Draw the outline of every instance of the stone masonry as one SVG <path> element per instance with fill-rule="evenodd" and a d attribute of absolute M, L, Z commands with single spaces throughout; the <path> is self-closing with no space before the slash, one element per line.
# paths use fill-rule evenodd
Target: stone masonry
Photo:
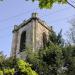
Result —
<path fill-rule="evenodd" d="M 21 52 L 24 57 L 23 52 L 23 50 L 21 51 L 20 52 L 21 43 L 22 45 L 21 40 L 25 40 L 20 38 L 22 38 L 22 37 L 22 33 L 25 32 L 26 32 L 25 35 L 23 35 L 24 36 L 26 40 L 25 41 L 25 49 L 24 50 L 31 48 L 29 49 L 33 49 L 31 50 L 35 51 L 41 48 L 42 46 L 43 48 L 43 33 L 45 33 L 45 37 L 48 39 L 49 34 L 51 31 L 52 30 L 51 27 L 50 27 L 43 21 L 39 19 L 41 18 L 38 18 L 38 14 L 36 13 L 32 13 L 32 14 L 31 18 L 26 21 L 22 21 L 24 22 L 18 26 L 16 25 L 14 26 L 13 35 L 12 46 L 11 55 L 14 56 L 16 54 L 17 57 L 20 57 L 21 54 Z"/>

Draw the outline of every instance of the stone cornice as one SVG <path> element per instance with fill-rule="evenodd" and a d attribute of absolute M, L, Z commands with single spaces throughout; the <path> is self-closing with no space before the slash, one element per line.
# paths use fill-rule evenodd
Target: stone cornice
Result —
<path fill-rule="evenodd" d="M 22 23 L 18 26 L 16 24 L 16 28 L 14 25 L 14 29 L 13 32 L 14 32 L 18 30 L 29 23 L 33 20 L 36 20 L 47 29 L 50 31 L 53 29 L 49 26 L 43 21 L 39 18 L 37 17 L 32 17 L 26 21 L 22 21 L 24 22 Z"/>

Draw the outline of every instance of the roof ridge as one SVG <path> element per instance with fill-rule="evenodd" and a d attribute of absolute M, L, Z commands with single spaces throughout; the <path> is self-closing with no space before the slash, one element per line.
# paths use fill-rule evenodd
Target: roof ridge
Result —
<path fill-rule="evenodd" d="M 32 13 L 32 17 L 27 20 L 25 20 L 19 25 L 15 25 L 13 31 L 13 32 L 18 30 L 22 27 L 26 25 L 28 23 L 33 19 L 39 20 L 37 21 L 39 22 L 45 27 L 49 30 L 53 30 L 51 29 L 53 28 L 48 25 L 47 24 L 46 22 L 42 20 L 38 17 L 37 18 L 37 14 L 36 13 Z"/>

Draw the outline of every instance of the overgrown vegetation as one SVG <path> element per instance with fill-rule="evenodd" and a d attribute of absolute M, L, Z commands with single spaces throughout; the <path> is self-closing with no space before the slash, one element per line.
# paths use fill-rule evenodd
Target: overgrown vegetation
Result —
<path fill-rule="evenodd" d="M 47 8 L 47 9 L 52 7 L 54 3 L 64 4 L 67 3 L 67 0 L 37 0 L 39 2 L 39 7 L 42 8 Z M 32 0 L 33 2 L 36 1 L 36 0 Z M 29 0 L 25 0 L 27 1 Z"/>
<path fill-rule="evenodd" d="M 16 62 L 14 67 L 13 57 L 12 59 L 12 57 L 8 58 L 5 57 L 1 51 L 0 56 L 0 75 L 74 75 L 75 73 L 75 46 L 70 44 L 64 44 L 64 41 L 62 37 L 62 29 L 57 35 L 53 30 L 51 33 L 48 40 L 46 40 L 46 44 L 44 48 L 39 49 L 41 50 L 37 50 L 34 52 L 30 49 L 26 50 L 25 53 L 27 56 L 26 55 L 26 59 L 25 61 L 21 60 L 20 60 L 16 58 Z"/>
<path fill-rule="evenodd" d="M 23 60 L 16 58 L 16 62 L 14 66 L 14 64 L 13 57 L 6 58 L 6 55 L 5 57 L 1 51 L 0 54 L 0 75 L 38 75 L 35 71 L 31 69 L 31 67 L 32 65 Z"/>
<path fill-rule="evenodd" d="M 32 50 L 28 50 L 26 51 L 27 57 L 27 61 L 32 64 L 33 64 L 32 68 L 36 71 L 37 71 L 39 75 L 74 75 L 75 71 L 75 46 L 73 46 L 70 44 L 64 44 L 64 40 L 63 40 L 61 32 L 63 31 L 60 31 L 57 36 L 56 33 L 52 31 L 52 34 L 50 34 L 49 39 L 46 44 L 46 46 L 38 51 L 32 52 L 30 51 Z"/>

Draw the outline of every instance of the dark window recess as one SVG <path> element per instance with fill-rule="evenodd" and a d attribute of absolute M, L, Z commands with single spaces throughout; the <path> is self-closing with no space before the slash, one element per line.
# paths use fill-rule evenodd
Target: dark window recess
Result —
<path fill-rule="evenodd" d="M 43 32 L 43 46 L 45 49 L 47 42 L 47 37 L 45 32 Z"/>
<path fill-rule="evenodd" d="M 20 42 L 20 52 L 24 51 L 26 48 L 26 31 L 24 31 L 23 33 L 22 31 Z"/>

